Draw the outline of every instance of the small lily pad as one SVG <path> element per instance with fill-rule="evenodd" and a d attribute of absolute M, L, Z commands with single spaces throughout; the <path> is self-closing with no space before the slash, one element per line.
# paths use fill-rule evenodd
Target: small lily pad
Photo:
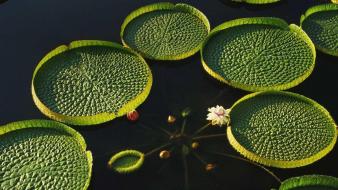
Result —
<path fill-rule="evenodd" d="M 280 1 L 282 0 L 233 0 L 231 1 L 238 2 L 244 2 L 250 4 L 266 4 L 275 3 Z"/>
<path fill-rule="evenodd" d="M 217 79 L 234 87 L 249 91 L 276 90 L 284 90 L 296 86 L 307 78 L 313 70 L 315 63 L 316 51 L 308 35 L 297 26 L 293 24 L 289 25 L 283 20 L 276 18 L 258 17 L 256 18 L 246 18 L 238 19 L 223 23 L 211 31 L 201 50 L 202 64 L 207 73 Z"/>
<path fill-rule="evenodd" d="M 338 56 L 338 4 L 323 4 L 319 5 L 309 8 L 306 12 L 301 18 L 301 26 L 303 30 L 307 33 L 314 43 L 317 49 L 323 52 L 334 56 Z"/>
<path fill-rule="evenodd" d="M 310 164 L 322 158 L 332 150 L 336 142 L 337 137 L 336 126 L 328 111 L 316 102 L 310 99 L 300 95 L 288 92 L 269 91 L 250 94 L 237 101 L 233 106 L 230 113 L 230 117 L 231 123 L 227 130 L 227 136 L 230 143 L 239 153 L 251 160 L 269 166 L 281 168 L 291 168 L 303 166 Z"/>
<path fill-rule="evenodd" d="M 186 4 L 157 3 L 139 8 L 128 15 L 123 24 L 121 30 L 121 36 L 123 44 L 135 50 L 145 57 L 157 60 L 179 60 L 190 56 L 198 52 L 203 42 L 207 36 L 210 30 L 210 25 L 208 20 L 204 14 L 195 8 Z"/>
<path fill-rule="evenodd" d="M 51 118 L 60 121 L 76 125 L 89 125 L 102 123 L 123 115 L 135 109 L 146 99 L 150 91 L 152 84 L 152 75 L 149 67 L 142 57 L 131 50 L 115 43 L 102 41 L 76 41 L 67 46 L 63 45 L 57 48 L 45 56 L 40 62 L 36 68 L 33 76 L 32 87 L 33 100 L 42 113 Z"/>
<path fill-rule="evenodd" d="M 282 183 L 279 189 L 280 190 L 337 190 L 338 188 L 338 178 L 330 176 L 320 175 L 304 175 L 306 176 L 295 177 L 288 179 L 283 182 Z"/>
<path fill-rule="evenodd" d="M 133 172 L 140 168 L 143 164 L 144 160 L 144 156 L 145 157 L 143 153 L 135 150 L 124 150 L 126 151 L 122 151 L 116 154 L 109 160 L 108 165 L 108 166 L 114 170 L 119 173 L 128 173 Z"/>
<path fill-rule="evenodd" d="M 27 189 L 42 190 L 46 189 L 51 190 L 85 190 L 88 188 L 91 176 L 92 166 L 92 157 L 91 152 L 87 151 L 85 141 L 79 133 L 67 126 L 57 122 L 45 120 L 30 120 L 11 123 L 0 127 L 0 189 Z"/>

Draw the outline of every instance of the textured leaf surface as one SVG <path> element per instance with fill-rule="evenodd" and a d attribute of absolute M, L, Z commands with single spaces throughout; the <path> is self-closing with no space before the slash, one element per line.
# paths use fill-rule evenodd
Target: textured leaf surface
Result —
<path fill-rule="evenodd" d="M 234 148 L 242 154 L 252 160 L 266 165 L 283 168 L 290 168 L 303 166 L 314 162 L 321 158 L 331 151 L 336 141 L 337 135 L 335 123 L 330 115 L 324 108 L 314 101 L 299 95 L 287 92 L 262 92 L 248 95 L 237 102 L 233 107 L 230 113 L 231 125 L 228 129 L 227 133 L 229 141 Z"/>
<path fill-rule="evenodd" d="M 108 163 L 109 167 L 120 173 L 129 173 L 134 171 L 140 168 L 142 165 L 144 161 L 144 154 L 141 152 L 134 150 L 126 150 L 118 153 L 113 156 Z"/>
<path fill-rule="evenodd" d="M 337 190 L 338 188 L 338 178 L 333 177 L 329 176 L 319 175 L 304 175 L 306 176 L 295 177 L 285 180 L 280 187 L 279 190 Z"/>
<path fill-rule="evenodd" d="M 317 49 L 325 53 L 333 55 L 338 56 L 338 4 L 322 4 L 308 9 L 306 13 L 302 17 L 301 21 L 301 25 L 304 30 L 310 37 L 314 43 Z"/>
<path fill-rule="evenodd" d="M 243 2 L 251 4 L 266 4 L 278 2 L 281 0 L 233 0 L 231 1 L 238 2 Z"/>
<path fill-rule="evenodd" d="M 182 59 L 196 53 L 199 49 L 202 43 L 208 34 L 210 26 L 206 17 L 199 11 L 193 7 L 185 4 L 178 4 L 174 5 L 170 3 L 158 3 L 139 8 L 130 14 L 126 19 L 122 27 L 121 38 L 126 45 L 139 52 L 144 56 L 151 59 L 170 60 Z"/>
<path fill-rule="evenodd" d="M 117 44 L 107 42 L 95 41 L 79 41 L 71 43 L 70 47 L 62 46 L 53 51 L 42 60 L 36 69 L 33 80 L 33 97 L 36 104 L 41 111 L 48 116 L 54 119 L 68 123 L 82 125 L 95 124 L 104 122 L 113 119 L 118 116 L 121 116 L 134 109 L 145 100 L 149 93 L 152 82 L 152 76 L 149 67 L 140 56 Z"/>
<path fill-rule="evenodd" d="M 0 189 L 7 190 L 13 189 L 20 190 L 32 189 L 37 190 L 82 190 L 87 189 L 91 175 L 92 159 L 90 152 L 86 152 L 86 146 L 83 139 L 77 132 L 66 126 L 56 122 L 40 120 L 32 120 L 13 123 L 0 127 Z"/>
<path fill-rule="evenodd" d="M 219 26 L 213 30 L 204 44 L 202 50 L 202 60 L 204 68 L 209 74 L 218 79 L 235 87 L 250 91 L 271 90 L 278 90 L 287 89 L 297 85 L 308 77 L 312 71 L 315 63 L 315 52 L 312 42 L 300 28 L 294 25 L 289 26 L 282 20 L 275 18 L 246 18 L 244 19 L 239 19 L 227 22 Z"/>

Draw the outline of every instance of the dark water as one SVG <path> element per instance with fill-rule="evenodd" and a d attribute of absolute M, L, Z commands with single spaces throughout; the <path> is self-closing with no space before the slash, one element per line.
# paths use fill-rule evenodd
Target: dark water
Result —
<path fill-rule="evenodd" d="M 92 150 L 94 158 L 93 175 L 90 188 L 99 190 L 112 189 L 122 190 L 127 189 L 183 189 L 184 185 L 182 162 L 179 156 L 174 156 L 168 161 L 159 160 L 156 155 L 147 159 L 143 168 L 136 173 L 128 176 L 118 175 L 107 169 L 106 164 L 113 153 L 124 148 L 136 148 L 143 151 L 149 151 L 165 139 L 155 128 L 165 127 L 171 130 L 166 124 L 168 114 L 179 114 L 184 107 L 191 107 L 193 111 L 188 123 L 188 130 L 192 130 L 204 124 L 207 107 L 219 104 L 229 108 L 237 99 L 248 93 L 220 83 L 211 78 L 201 69 L 199 54 L 190 58 L 176 62 L 148 61 L 152 69 L 154 77 L 154 84 L 150 95 L 146 102 L 138 109 L 142 116 L 138 123 L 131 123 L 122 118 L 98 126 L 82 127 L 76 127 L 86 138 L 88 145 L 88 149 Z M 34 106 L 30 92 L 30 86 L 33 70 L 40 59 L 53 48 L 61 44 L 66 44 L 74 40 L 93 39 L 120 42 L 119 34 L 121 24 L 129 12 L 141 6 L 158 1 L 152 0 L 50 0 L 10 0 L 5 2 L 0 1 L 0 84 L 1 88 L 0 99 L 0 125 L 13 121 L 36 118 L 45 118 Z M 205 172 L 203 165 L 193 156 L 188 156 L 189 180 L 191 189 L 268 189 L 279 186 L 277 182 L 269 175 L 247 163 L 227 158 L 212 156 L 201 151 L 202 156 L 206 161 L 215 162 L 219 165 L 214 172 Z M 190 3 L 204 12 L 210 20 L 212 27 L 231 19 L 254 16 L 273 16 L 280 17 L 291 23 L 299 24 L 300 15 L 309 7 L 324 1 L 304 0 L 287 0 L 272 6 L 240 6 L 230 3 L 225 0 L 179 1 Z M 338 59 L 318 52 L 317 57 L 317 64 L 313 73 L 304 83 L 290 90 L 307 96 L 317 101 L 329 110 L 334 118 L 338 121 L 338 86 L 336 74 L 338 70 Z M 271 169 L 282 179 L 303 174 L 324 174 L 338 176 L 337 163 L 338 151 L 336 147 L 328 156 L 312 165 L 296 169 L 283 170 L 277 169 Z M 237 155 L 225 140 L 217 139 L 213 141 L 201 141 L 201 150 L 211 150 L 215 149 Z M 146 125 L 153 129 L 143 129 L 140 124 Z M 219 132 L 225 129 L 214 129 Z"/>

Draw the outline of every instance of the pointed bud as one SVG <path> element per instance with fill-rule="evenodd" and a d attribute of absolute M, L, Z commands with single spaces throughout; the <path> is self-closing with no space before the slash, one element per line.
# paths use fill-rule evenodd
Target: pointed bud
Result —
<path fill-rule="evenodd" d="M 174 116 L 170 115 L 169 114 L 167 121 L 170 125 L 171 124 L 175 122 L 176 120 L 176 118 Z"/>
<path fill-rule="evenodd" d="M 192 150 L 193 149 L 197 149 L 199 147 L 199 143 L 197 142 L 193 142 L 191 145 Z"/>
<path fill-rule="evenodd" d="M 216 167 L 216 165 L 214 164 L 208 164 L 205 166 L 205 170 L 209 172 L 210 171 L 214 170 Z"/>
<path fill-rule="evenodd" d="M 190 115 L 191 111 L 192 110 L 188 107 L 186 108 L 181 112 L 181 116 L 184 118 Z"/>
<path fill-rule="evenodd" d="M 132 111 L 127 113 L 127 116 L 128 120 L 133 121 L 134 121 L 138 120 L 139 116 L 139 113 L 135 110 Z"/>
<path fill-rule="evenodd" d="M 162 159 L 166 159 L 170 158 L 171 154 L 170 151 L 164 150 L 159 153 L 159 157 Z"/>

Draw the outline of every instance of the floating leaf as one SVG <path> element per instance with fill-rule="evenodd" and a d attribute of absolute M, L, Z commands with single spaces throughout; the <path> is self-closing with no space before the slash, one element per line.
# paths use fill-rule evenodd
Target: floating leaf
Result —
<path fill-rule="evenodd" d="M 147 97 L 150 91 L 152 83 L 152 75 L 150 69 L 142 57 L 127 48 L 115 43 L 100 41 L 76 41 L 67 46 L 63 45 L 57 48 L 45 56 L 38 65 L 34 73 L 32 84 L 32 88 L 33 100 L 42 113 L 53 119 L 64 122 L 76 125 L 89 125 L 102 123 L 123 115 L 133 110 L 143 102 Z"/>
<path fill-rule="evenodd" d="M 204 14 L 192 6 L 185 4 L 160 3 L 157 3 L 142 7 L 130 13 L 123 23 L 121 30 L 121 37 L 124 44 L 141 53 L 145 57 L 158 60 L 179 60 L 190 56 L 196 53 L 200 48 L 203 41 L 204 41 L 210 30 L 209 22 Z"/>
<path fill-rule="evenodd" d="M 143 153 L 135 150 L 124 150 L 126 151 L 122 151 L 116 154 L 109 160 L 108 165 L 108 166 L 116 171 L 116 172 L 121 173 L 128 173 L 133 172 L 138 169 L 142 166 L 144 161 L 144 157 L 145 157 Z"/>
<path fill-rule="evenodd" d="M 290 88 L 299 84 L 309 76 L 314 68 L 316 55 L 314 46 L 308 37 L 298 26 L 291 24 L 290 26 L 284 21 L 277 18 L 258 17 L 256 18 L 246 18 L 233 20 L 222 24 L 212 30 L 206 41 L 204 43 L 201 51 L 203 68 L 213 77 L 234 87 L 250 91 L 273 90 L 281 90 Z"/>
<path fill-rule="evenodd" d="M 332 177 L 333 176 L 315 175 L 304 175 L 306 176 L 295 177 L 285 180 L 281 185 L 279 189 L 280 190 L 337 190 L 338 188 L 338 178 Z"/>
<path fill-rule="evenodd" d="M 336 126 L 328 111 L 320 105 L 312 100 L 300 95 L 288 92 L 278 92 L 272 91 L 270 92 L 264 92 L 249 94 L 238 101 L 234 104 L 230 113 L 231 123 L 227 130 L 227 134 L 229 142 L 236 150 L 249 159 L 268 166 L 272 166 L 282 168 L 291 168 L 303 166 L 310 164 L 322 158 L 332 150 L 336 142 L 337 137 Z"/>
<path fill-rule="evenodd" d="M 67 126 L 57 122 L 45 120 L 30 120 L 11 123 L 0 127 L 0 189 L 29 189 L 40 190 L 44 189 L 53 190 L 84 190 L 88 188 L 91 176 L 92 162 L 92 156 L 90 152 L 86 150 L 86 145 L 84 139 L 79 133 Z"/>
<path fill-rule="evenodd" d="M 301 18 L 301 26 L 306 33 L 307 33 L 314 43 L 317 49 L 323 52 L 331 55 L 338 56 L 338 31 L 337 27 L 338 23 L 338 4 L 322 4 L 309 8 L 306 12 Z"/>
<path fill-rule="evenodd" d="M 244 2 L 250 4 L 266 4 L 279 2 L 281 0 L 233 0 L 231 1 L 238 2 Z"/>

